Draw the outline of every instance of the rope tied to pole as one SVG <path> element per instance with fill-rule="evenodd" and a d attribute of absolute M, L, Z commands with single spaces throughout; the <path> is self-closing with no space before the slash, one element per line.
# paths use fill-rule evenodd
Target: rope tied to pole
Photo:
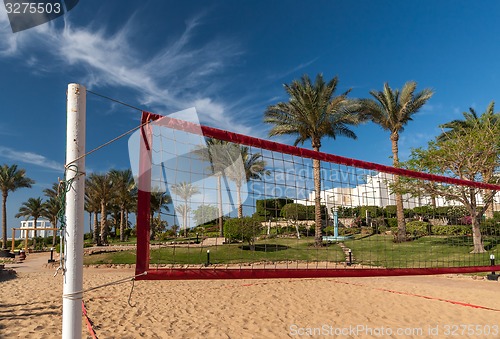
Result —
<path fill-rule="evenodd" d="M 147 272 L 145 272 L 129 277 L 124 278 L 111 282 L 100 285 L 71 293 L 63 294 L 63 298 L 76 299 L 80 299 L 83 294 L 84 293 L 96 290 L 102 288 L 119 284 L 130 281 L 134 282 L 136 278 L 140 276 L 147 275 Z M 132 290 L 131 292 L 129 296 L 129 302 L 132 293 Z M 133 290 L 134 285 L 132 285 L 132 289 Z"/>
<path fill-rule="evenodd" d="M 64 179 L 59 180 L 57 196 L 59 200 L 59 205 L 60 207 L 57 216 L 57 220 L 59 221 L 60 247 L 59 251 L 60 255 L 59 265 L 55 273 L 54 278 L 61 269 L 63 276 L 66 270 L 65 268 L 64 243 L 66 224 L 66 218 L 65 214 L 66 204 L 66 196 L 69 191 L 73 188 L 73 183 L 75 179 L 84 174 L 79 172 L 78 167 L 74 164 L 71 163 L 65 166 L 65 170 Z M 76 173 L 71 179 L 67 180 L 67 171 L 72 171 Z"/>

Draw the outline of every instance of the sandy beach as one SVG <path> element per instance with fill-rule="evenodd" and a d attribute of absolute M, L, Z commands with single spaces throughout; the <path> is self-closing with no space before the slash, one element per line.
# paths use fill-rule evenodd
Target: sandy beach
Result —
<path fill-rule="evenodd" d="M 98 338 L 281 338 L 310 337 L 371 338 L 439 338 L 450 337 L 491 338 L 500 337 L 500 283 L 464 276 L 421 276 L 417 277 L 256 280 L 198 281 L 136 281 L 129 304 L 132 281 L 84 293 L 84 302 Z M 56 269 L 45 267 L 50 254 L 30 254 L 24 263 L 5 265 L 16 270 L 18 277 L 0 282 L 0 338 L 56 338 L 61 336 L 62 288 L 62 275 L 53 276 Z M 133 269 L 99 268 L 84 268 L 84 288 L 90 288 L 133 276 Z M 82 338 L 90 337 L 85 322 L 82 318 Z"/>

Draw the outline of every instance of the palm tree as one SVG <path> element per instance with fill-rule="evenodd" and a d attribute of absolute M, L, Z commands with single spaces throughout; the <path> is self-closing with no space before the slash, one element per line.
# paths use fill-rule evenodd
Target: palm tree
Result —
<path fill-rule="evenodd" d="M 210 171 L 217 177 L 217 190 L 218 212 L 219 236 L 224 237 L 223 228 L 223 213 L 222 190 L 222 186 L 221 181 L 224 170 L 232 164 L 226 162 L 227 157 L 224 155 L 229 144 L 227 141 L 211 138 L 206 138 L 206 147 L 201 147 L 195 151 L 195 152 L 201 160 L 210 162 Z"/>
<path fill-rule="evenodd" d="M 46 197 L 50 199 L 52 198 L 56 198 L 60 196 L 60 189 L 62 189 L 62 187 L 60 183 L 53 183 L 51 187 L 49 188 L 44 189 L 43 191 Z"/>
<path fill-rule="evenodd" d="M 404 127 L 428 100 L 432 97 L 433 93 L 432 89 L 425 89 L 415 94 L 417 83 L 409 80 L 400 91 L 391 89 L 388 83 L 384 83 L 384 91 L 369 91 L 374 98 L 361 100 L 363 110 L 371 119 L 375 123 L 384 129 L 390 132 L 390 139 L 392 144 L 393 166 L 398 168 L 399 164 L 399 152 L 398 148 L 399 134 L 404 131 Z M 403 199 L 402 194 L 395 191 L 398 225 L 398 232 L 396 238 L 397 243 L 406 241 L 406 227 L 403 208 Z M 397 188 L 400 181 L 398 175 L 394 175 L 394 184 Z"/>
<path fill-rule="evenodd" d="M 444 141 L 452 139 L 464 134 L 469 130 L 475 127 L 482 125 L 494 125 L 500 122 L 500 118 L 499 114 L 494 112 L 494 106 L 495 104 L 493 100 L 488 106 L 485 112 L 480 116 L 477 113 L 473 108 L 469 108 L 469 112 L 463 112 L 464 120 L 457 119 L 447 123 L 438 126 L 443 129 L 448 129 L 445 131 L 437 137 L 437 141 Z"/>
<path fill-rule="evenodd" d="M 188 205 L 188 201 L 192 196 L 197 194 L 200 192 L 198 188 L 190 183 L 186 182 L 182 182 L 180 183 L 171 185 L 171 192 L 179 197 L 183 200 L 186 207 L 182 209 L 184 233 L 185 238 L 187 235 L 187 229 Z"/>
<path fill-rule="evenodd" d="M 115 202 L 119 208 L 120 212 L 120 241 L 124 241 L 125 221 L 126 206 L 131 204 L 130 203 L 133 198 L 132 192 L 135 186 L 135 184 L 131 169 L 125 170 L 113 170 L 110 172 L 111 180 L 112 180 L 115 192 Z"/>
<path fill-rule="evenodd" d="M 188 225 L 187 216 L 188 216 L 190 211 L 191 211 L 191 206 L 190 208 L 189 204 L 176 204 L 175 209 L 175 211 L 179 213 L 183 216 L 183 220 L 184 236 L 185 238 L 187 235 L 187 223 Z"/>
<path fill-rule="evenodd" d="M 89 214 L 89 219 L 93 225 L 93 241 L 99 246 L 101 245 L 100 236 L 100 229 L 98 220 L 98 216 L 100 211 L 100 203 L 97 199 L 95 195 L 89 188 L 90 182 L 88 177 L 86 181 L 85 198 L 84 208 Z"/>
<path fill-rule="evenodd" d="M 53 183 L 52 187 L 43 190 L 44 194 L 48 199 L 44 204 L 44 208 L 42 216 L 50 220 L 53 226 L 53 228 L 57 228 L 58 218 L 60 214 L 61 210 L 60 195 L 60 191 L 65 189 L 63 183 Z M 53 231 L 53 239 L 52 246 L 55 246 L 55 243 L 57 231 Z M 64 211 L 61 212 L 64 213 Z"/>
<path fill-rule="evenodd" d="M 109 174 L 100 174 L 92 173 L 88 178 L 86 187 L 88 191 L 88 196 L 93 200 L 100 205 L 100 215 L 101 219 L 100 221 L 101 241 L 102 245 L 107 243 L 107 237 L 109 232 L 109 228 L 107 222 L 107 210 L 109 203 L 114 199 L 115 191 L 111 177 Z"/>
<path fill-rule="evenodd" d="M 42 216 L 46 218 L 52 222 L 53 228 L 57 228 L 58 219 L 60 210 L 61 210 L 61 206 L 60 201 L 56 198 L 49 198 L 48 200 L 43 203 L 43 205 Z M 53 230 L 53 237 L 52 246 L 55 246 L 56 235 L 57 231 Z"/>
<path fill-rule="evenodd" d="M 153 191 L 150 195 L 150 209 L 151 217 L 150 221 L 151 229 L 150 236 L 152 240 L 155 237 L 156 229 L 155 225 L 161 226 L 161 210 L 163 209 L 168 212 L 170 207 L 168 205 L 172 203 L 171 197 L 168 193 L 160 191 Z M 157 214 L 157 221 L 155 224 L 154 217 L 155 211 Z"/>
<path fill-rule="evenodd" d="M 137 208 L 138 192 L 137 186 L 135 186 L 130 193 L 131 197 L 131 199 L 125 203 L 125 229 L 129 229 L 129 214 L 131 213 L 135 213 L 137 212 Z"/>
<path fill-rule="evenodd" d="M 262 158 L 262 155 L 258 153 L 250 154 L 250 148 L 246 146 L 242 146 L 234 144 L 229 144 L 234 150 L 227 153 L 233 157 L 231 160 L 231 165 L 226 169 L 227 177 L 235 183 L 237 191 L 238 218 L 243 218 L 243 207 L 241 195 L 241 191 L 242 185 L 250 180 L 261 180 L 265 175 L 269 175 L 270 171 L 265 169 L 266 163 Z M 234 155 L 238 155 L 237 159 Z M 238 158 L 241 157 L 241 162 Z"/>
<path fill-rule="evenodd" d="M 36 244 L 37 232 L 36 230 L 38 218 L 42 216 L 44 209 L 43 203 L 41 198 L 29 198 L 28 201 L 22 203 L 21 207 L 19 208 L 19 212 L 15 216 L 16 218 L 25 217 L 30 218 L 31 216 L 34 220 L 34 232 L 33 245 L 35 248 Z"/>
<path fill-rule="evenodd" d="M 338 96 L 334 96 L 338 81 L 337 76 L 325 84 L 322 74 L 318 74 L 313 84 L 308 76 L 304 75 L 300 80 L 295 80 L 290 84 L 284 84 L 285 90 L 289 96 L 289 102 L 281 102 L 268 107 L 265 113 L 264 121 L 274 125 L 270 131 L 268 136 L 291 135 L 297 135 L 294 145 L 303 144 L 306 140 L 311 140 L 312 148 L 316 151 L 320 150 L 323 137 L 331 137 L 335 139 L 340 136 L 356 139 L 356 134 L 348 127 L 361 123 L 364 119 L 364 115 L 357 113 L 360 104 L 347 98 L 349 90 Z M 313 158 L 313 169 L 315 193 L 315 242 L 318 247 L 322 244 L 321 215 L 321 185 L 320 160 Z"/>
<path fill-rule="evenodd" d="M 6 250 L 7 238 L 7 231 L 6 204 L 9 192 L 13 192 L 20 188 L 24 187 L 29 188 L 36 182 L 26 176 L 24 169 L 18 169 L 17 165 L 13 165 L 9 166 L 5 164 L 0 167 L 0 189 L 2 192 L 2 248 Z"/>

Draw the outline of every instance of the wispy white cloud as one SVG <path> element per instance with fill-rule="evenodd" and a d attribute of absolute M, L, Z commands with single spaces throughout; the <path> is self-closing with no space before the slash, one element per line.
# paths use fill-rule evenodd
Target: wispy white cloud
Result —
<path fill-rule="evenodd" d="M 25 151 L 21 151 L 6 147 L 0 145 L 0 158 L 11 160 L 28 164 L 36 165 L 44 168 L 61 172 L 64 171 L 64 165 L 57 162 L 49 159 L 42 155 L 31 152 Z"/>
<path fill-rule="evenodd" d="M 18 40 L 20 36 L 12 33 L 8 19 L 7 12 L 0 9 L 0 56 L 10 56 L 16 54 L 18 49 Z"/>
<path fill-rule="evenodd" d="M 270 75 L 269 78 L 275 80 L 283 78 L 291 74 L 298 72 L 298 71 L 307 67 L 315 62 L 320 58 L 316 57 L 306 62 L 300 64 L 290 69 L 283 72 Z"/>
<path fill-rule="evenodd" d="M 12 34 L 5 14 L 0 14 L 0 57 L 22 56 L 28 60 L 27 64 L 36 72 L 40 58 L 30 57 L 35 46 L 44 46 L 44 53 L 49 53 L 53 60 L 64 66 L 81 67 L 86 73 L 84 80 L 86 86 L 90 88 L 108 86 L 135 90 L 140 103 L 165 114 L 190 107 L 196 106 L 201 122 L 217 122 L 218 126 L 246 133 L 250 131 L 250 127 L 241 124 L 233 112 L 228 112 L 227 108 L 230 104 L 219 98 L 217 91 L 226 84 L 221 83 L 215 84 L 214 77 L 220 74 L 227 65 L 235 64 L 235 60 L 241 53 L 238 43 L 233 40 L 218 37 L 200 44 L 194 42 L 197 32 L 203 24 L 202 17 L 198 16 L 186 22 L 184 30 L 174 39 L 170 38 L 155 54 L 144 53 L 131 43 L 141 33 L 132 20 L 112 34 L 104 28 L 95 29 L 92 24 L 85 27 L 76 27 L 66 19 L 64 27 L 60 29 L 52 22 L 23 32 Z"/>

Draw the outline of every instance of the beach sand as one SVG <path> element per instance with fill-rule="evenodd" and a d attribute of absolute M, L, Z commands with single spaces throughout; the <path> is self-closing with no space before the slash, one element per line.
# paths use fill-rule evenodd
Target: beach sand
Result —
<path fill-rule="evenodd" d="M 416 277 L 252 280 L 190 281 L 136 281 L 129 306 L 128 302 L 132 281 L 84 293 L 84 302 L 98 338 L 293 338 L 297 337 L 382 338 L 442 338 L 446 337 L 495 338 L 500 337 L 500 283 L 464 276 L 420 276 Z M 61 338 L 62 306 L 62 275 L 53 276 L 56 269 L 44 267 L 49 254 L 30 254 L 25 263 L 11 265 L 17 272 L 17 278 L 0 281 L 0 338 Z M 84 268 L 84 289 L 130 277 L 134 274 L 133 269 L 99 268 Z M 82 319 L 82 338 L 90 337 L 85 323 Z"/>

